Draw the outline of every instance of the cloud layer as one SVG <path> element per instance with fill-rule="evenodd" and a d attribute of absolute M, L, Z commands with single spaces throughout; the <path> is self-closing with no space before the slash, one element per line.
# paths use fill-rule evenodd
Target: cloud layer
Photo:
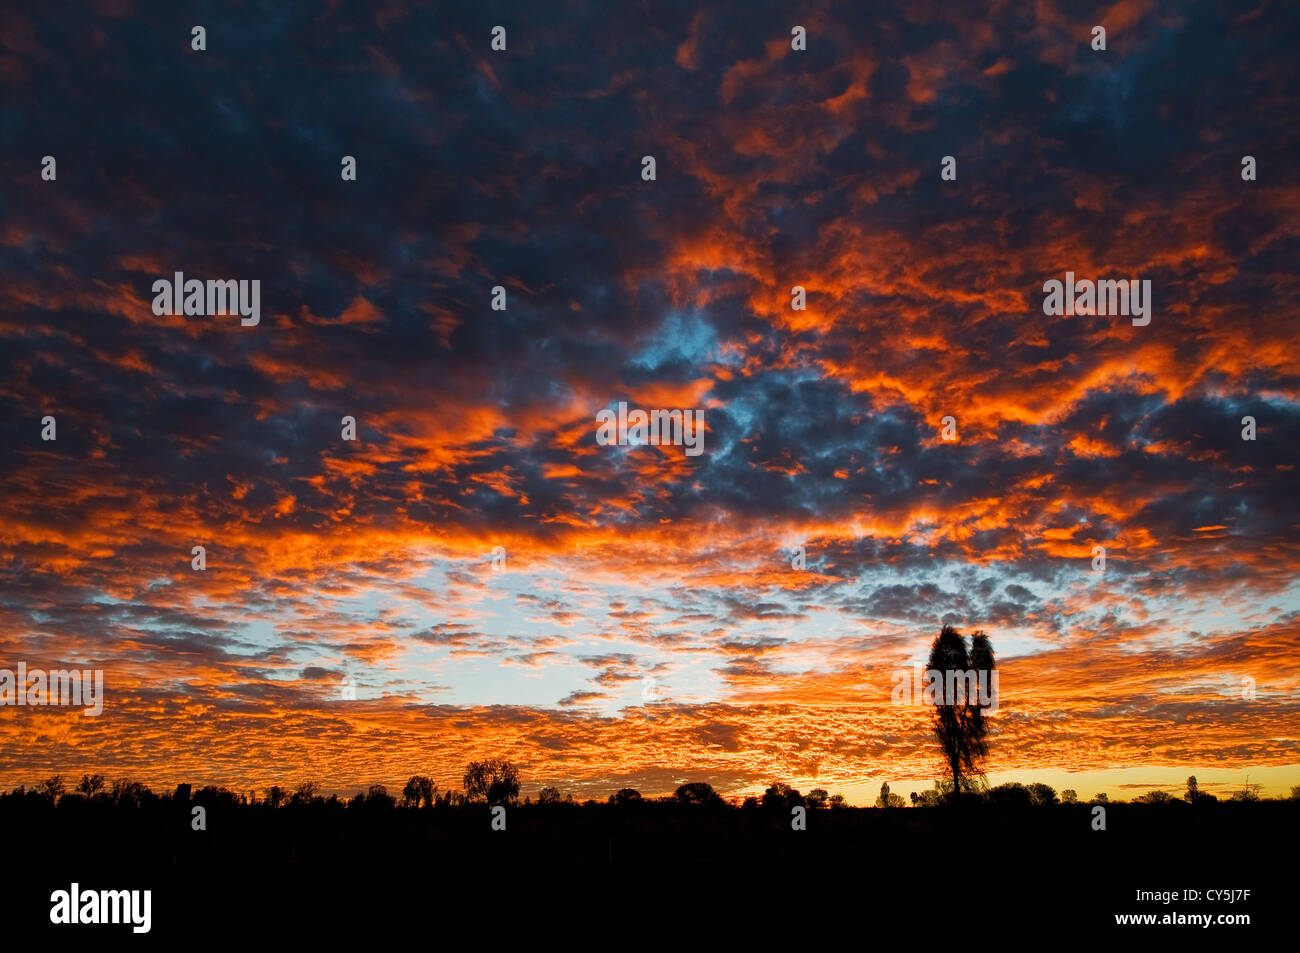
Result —
<path fill-rule="evenodd" d="M 0 708 L 0 784 L 84 771 L 257 786 L 313 777 L 332 790 L 424 772 L 452 784 L 470 757 L 510 756 L 529 780 L 604 793 L 629 783 L 651 793 L 699 778 L 736 792 L 780 777 L 835 788 L 938 775 L 922 709 L 890 705 L 891 675 L 921 659 L 942 623 L 988 630 L 999 653 L 1003 699 L 991 769 L 1002 772 L 1203 765 L 1300 768 L 1296 476 L 1300 397 L 1295 9 L 1128 1 L 1081 11 L 1068 4 L 805 4 L 797 15 L 768 6 L 570 4 L 563 16 L 505 3 L 488 10 L 335 2 L 309 12 L 234 10 L 206 16 L 207 51 L 190 50 L 191 15 L 162 5 L 103 1 L 69 12 L 0 13 L 0 179 L 0 501 L 0 666 L 103 667 L 109 696 L 101 719 L 58 710 Z M 1107 315 L 1043 316 L 1042 282 L 1065 275 L 1150 279 L 1155 307 L 1149 327 Z M 622 400 L 637 408 L 704 408 L 706 450 L 597 444 L 595 413 Z M 173 275 L 261 280 L 263 318 L 154 316 L 151 283 Z M 1088 48 L 1094 23 L 1109 31 L 1105 53 Z M 495 24 L 507 26 L 507 52 L 488 48 Z M 790 50 L 793 25 L 808 29 L 807 52 Z M 41 156 L 57 157 L 57 180 L 40 180 Z M 357 181 L 340 179 L 342 156 L 357 158 Z M 1258 181 L 1241 180 L 1243 155 L 1256 157 Z M 940 180 L 944 155 L 957 158 L 957 181 Z M 340 439 L 342 417 L 357 419 L 358 441 Z M 207 547 L 207 571 L 190 569 L 194 545 Z M 44 415 L 56 417 L 57 441 L 40 439 Z"/>

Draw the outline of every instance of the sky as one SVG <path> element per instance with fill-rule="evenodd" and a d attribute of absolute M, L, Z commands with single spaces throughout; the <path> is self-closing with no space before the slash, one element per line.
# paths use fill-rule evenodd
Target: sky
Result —
<path fill-rule="evenodd" d="M 313 781 L 338 794 L 423 773 L 455 789 L 469 760 L 504 756 L 519 766 L 525 795 L 549 784 L 586 799 L 631 786 L 650 796 L 696 780 L 737 796 L 780 781 L 871 803 L 884 781 L 897 793 L 926 789 L 943 771 L 923 707 L 890 697 L 945 623 L 992 638 L 1001 685 L 987 774 L 1123 798 L 1197 778 L 1223 796 L 1250 782 L 1277 796 L 1300 782 L 1300 597 L 1296 467 L 1300 419 L 1297 59 L 1300 9 L 1281 2 L 647 4 L 159 3 L 101 0 L 0 10 L 0 667 L 102 669 L 105 710 L 0 706 L 0 788 L 82 773 L 251 789 Z M 1066 275 L 1151 281 L 1150 324 L 1113 314 L 1045 315 L 1043 283 Z M 153 284 L 173 277 L 259 280 L 261 319 L 155 313 Z M 703 447 L 601 444 L 597 414 L 630 408 L 703 410 Z"/>

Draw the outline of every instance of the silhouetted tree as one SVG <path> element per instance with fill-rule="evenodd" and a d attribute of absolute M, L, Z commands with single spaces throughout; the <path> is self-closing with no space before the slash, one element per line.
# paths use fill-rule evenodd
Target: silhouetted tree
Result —
<path fill-rule="evenodd" d="M 904 807 L 906 804 L 905 800 L 899 795 L 891 793 L 888 783 L 882 783 L 880 793 L 875 803 L 875 807 L 885 808 Z"/>
<path fill-rule="evenodd" d="M 933 807 L 942 803 L 948 793 L 949 789 L 944 787 L 937 781 L 932 789 L 924 791 L 918 793 L 917 798 L 914 804 L 915 807 Z"/>
<path fill-rule="evenodd" d="M 409 806 L 417 806 L 431 807 L 437 794 L 437 787 L 428 776 L 411 776 L 406 783 L 402 794 L 403 803 Z"/>
<path fill-rule="evenodd" d="M 1051 786 L 1041 782 L 1035 782 L 1028 785 L 1028 789 L 1032 805 L 1041 807 L 1053 805 L 1057 803 L 1057 793 Z"/>
<path fill-rule="evenodd" d="M 205 787 L 194 793 L 193 798 L 195 802 L 203 805 L 208 808 L 219 808 L 232 809 L 240 804 L 241 800 L 240 795 L 236 792 L 223 786 L 210 786 Z"/>
<path fill-rule="evenodd" d="M 1009 782 L 991 787 L 987 793 L 987 798 L 990 804 L 1002 807 L 1027 808 L 1035 802 L 1032 791 L 1024 785 L 1016 782 Z"/>
<path fill-rule="evenodd" d="M 44 780 L 41 784 L 41 792 L 44 797 L 48 799 L 51 803 L 55 803 L 65 792 L 65 787 L 64 782 L 61 776 L 55 776 Z"/>
<path fill-rule="evenodd" d="M 1078 797 L 1077 792 L 1073 789 L 1064 789 L 1061 793 L 1061 802 L 1067 804 L 1073 804 L 1078 803 Z"/>
<path fill-rule="evenodd" d="M 1166 804 L 1174 802 L 1175 798 L 1167 792 L 1158 790 L 1152 790 L 1134 799 L 1134 803 Z"/>
<path fill-rule="evenodd" d="M 977 699 L 968 690 L 964 696 L 947 676 L 948 672 L 986 671 L 991 673 L 996 666 L 990 639 L 981 631 L 973 632 L 969 652 L 963 636 L 950 626 L 945 625 L 932 644 L 927 668 L 944 679 L 939 692 L 941 703 L 935 706 L 932 718 L 934 731 L 953 782 L 953 799 L 967 789 L 964 780 L 967 776 L 982 773 L 982 763 L 988 753 L 986 721 Z"/>
<path fill-rule="evenodd" d="M 1255 784 L 1245 783 L 1241 789 L 1233 793 L 1231 800 L 1235 802 L 1254 802 L 1259 801 L 1259 792 L 1263 785 Z"/>
<path fill-rule="evenodd" d="M 105 785 L 105 780 L 103 776 L 98 774 L 92 775 L 83 775 L 83 777 L 77 786 L 76 792 L 88 798 L 93 797 L 101 791 Z"/>
<path fill-rule="evenodd" d="M 1189 803 L 1195 803 L 1200 796 L 1199 785 L 1195 776 L 1188 776 L 1186 784 L 1186 790 L 1183 798 Z"/>
<path fill-rule="evenodd" d="M 539 792 L 538 799 L 538 804 L 555 804 L 561 802 L 561 793 L 556 787 L 545 787 Z"/>
<path fill-rule="evenodd" d="M 829 798 L 827 803 L 831 809 L 840 809 L 847 808 L 848 804 L 845 798 L 842 794 L 836 793 Z"/>
<path fill-rule="evenodd" d="M 639 791 L 629 788 L 623 788 L 611 795 L 609 800 L 611 804 L 621 805 L 640 804 L 643 800 L 642 796 Z"/>
<path fill-rule="evenodd" d="M 966 777 L 962 779 L 961 788 L 962 796 L 977 795 L 987 800 L 988 784 L 981 778 Z M 941 778 L 934 782 L 933 790 L 940 803 L 952 801 L 953 797 L 954 785 L 951 779 Z"/>
<path fill-rule="evenodd" d="M 435 807 L 442 808 L 458 806 L 465 803 L 465 796 L 459 791 L 448 790 L 440 794 L 435 794 Z"/>
<path fill-rule="evenodd" d="M 314 782 L 305 782 L 300 784 L 292 796 L 289 800 L 289 806 L 304 806 L 312 804 L 319 798 L 319 790 L 318 785 Z"/>
<path fill-rule="evenodd" d="M 800 792 L 786 784 L 777 782 L 767 788 L 761 799 L 762 805 L 767 808 L 779 809 L 788 812 L 791 807 L 804 805 L 804 799 Z"/>
<path fill-rule="evenodd" d="M 681 803 L 697 805 L 715 805 L 723 803 L 721 798 L 707 782 L 691 782 L 680 785 L 674 793 L 674 798 Z"/>
<path fill-rule="evenodd" d="M 829 792 L 825 789 L 819 788 L 814 788 L 805 795 L 805 802 L 807 807 L 811 809 L 818 809 L 824 806 L 829 796 Z"/>
<path fill-rule="evenodd" d="M 517 800 L 519 791 L 519 779 L 517 769 L 509 762 L 502 759 L 490 759 L 482 762 L 471 762 L 466 769 L 463 781 L 466 797 L 470 800 L 486 800 L 489 805 L 509 804 Z"/>
<path fill-rule="evenodd" d="M 279 808 L 287 800 L 287 791 L 279 786 L 275 785 L 266 790 L 266 795 L 265 802 L 273 809 Z"/>
<path fill-rule="evenodd" d="M 152 792 L 142 784 L 128 779 L 119 779 L 114 781 L 111 789 L 110 798 L 116 805 L 121 806 L 139 807 L 144 801 L 152 797 Z"/>

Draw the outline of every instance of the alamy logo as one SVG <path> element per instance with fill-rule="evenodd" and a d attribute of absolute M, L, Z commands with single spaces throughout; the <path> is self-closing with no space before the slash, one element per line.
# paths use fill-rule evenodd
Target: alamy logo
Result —
<path fill-rule="evenodd" d="M 25 662 L 20 662 L 16 673 L 8 669 L 0 669 L 0 705 L 35 706 L 52 705 L 85 707 L 84 716 L 99 716 L 103 710 L 103 671 L 99 669 L 87 670 L 52 670 L 28 669 Z"/>
<path fill-rule="evenodd" d="M 345 674 L 342 678 L 340 684 L 340 694 L 339 696 L 342 700 L 353 701 L 357 700 L 357 688 L 355 679 L 349 674 Z"/>
<path fill-rule="evenodd" d="M 920 666 L 914 666 L 912 670 L 899 669 L 890 676 L 893 683 L 891 702 L 896 705 L 918 704 L 936 706 L 976 704 L 985 714 L 992 715 L 999 711 L 998 695 L 999 681 L 998 670 L 922 670 Z"/>
<path fill-rule="evenodd" d="M 132 924 L 134 934 L 149 933 L 151 926 L 151 890 L 89 890 L 82 893 L 77 882 L 73 882 L 69 890 L 55 890 L 51 895 L 50 922 L 54 924 Z"/>
<path fill-rule="evenodd" d="M 1132 316 L 1132 326 L 1145 326 L 1150 323 L 1151 307 L 1151 280 L 1080 279 L 1076 281 L 1073 272 L 1066 271 L 1064 282 L 1052 278 L 1042 285 L 1046 296 L 1043 302 L 1043 313 L 1048 316 L 1111 315 Z"/>
<path fill-rule="evenodd" d="M 162 278 L 155 281 L 152 288 L 155 295 L 152 306 L 154 315 L 216 316 L 237 313 L 241 315 L 241 325 L 247 327 L 260 324 L 260 280 L 211 280 L 185 279 L 182 272 L 176 272 L 172 281 Z"/>
<path fill-rule="evenodd" d="M 596 435 L 598 445 L 638 446 L 645 445 L 658 446 L 671 445 L 684 447 L 685 456 L 699 456 L 703 450 L 703 410 L 653 410 L 648 413 L 640 409 L 628 410 L 627 402 L 619 401 L 617 413 L 609 408 L 601 409 L 595 416 L 598 425 Z"/>

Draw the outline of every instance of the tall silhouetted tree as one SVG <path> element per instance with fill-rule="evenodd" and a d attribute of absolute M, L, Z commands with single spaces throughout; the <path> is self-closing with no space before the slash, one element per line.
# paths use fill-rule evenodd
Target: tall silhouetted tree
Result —
<path fill-rule="evenodd" d="M 88 798 L 93 797 L 101 791 L 105 785 L 105 780 L 103 776 L 98 774 L 92 775 L 83 775 L 83 777 L 77 786 L 76 792 Z"/>
<path fill-rule="evenodd" d="M 982 763 L 988 753 L 987 725 L 977 697 L 969 687 L 964 694 L 946 673 L 951 672 L 985 671 L 991 673 L 995 667 L 994 653 L 989 638 L 982 632 L 972 633 L 969 651 L 962 635 L 952 627 L 945 625 L 932 644 L 927 668 L 943 679 L 932 718 L 933 728 L 953 782 L 952 798 L 956 800 L 964 788 L 967 779 L 982 772 Z"/>
<path fill-rule="evenodd" d="M 472 762 L 467 766 L 463 780 L 466 796 L 471 800 L 483 799 L 492 805 L 513 803 L 518 798 L 519 788 L 518 770 L 510 763 L 502 759 L 491 759 L 481 762 Z"/>

